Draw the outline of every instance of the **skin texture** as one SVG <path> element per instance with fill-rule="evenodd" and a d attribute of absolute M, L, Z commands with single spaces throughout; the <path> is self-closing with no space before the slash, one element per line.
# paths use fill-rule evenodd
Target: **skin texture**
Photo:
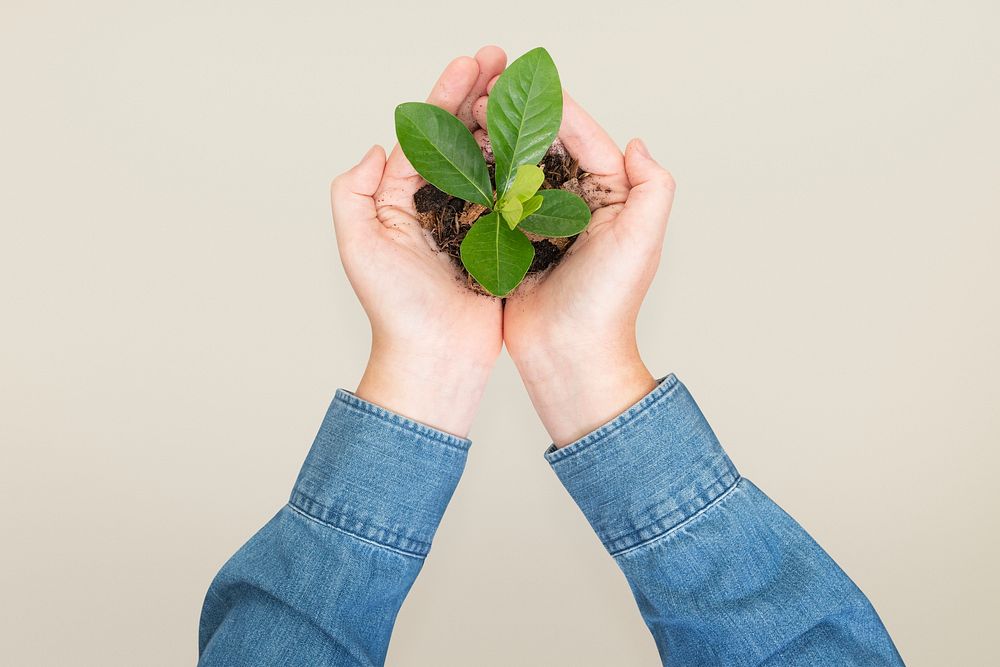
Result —
<path fill-rule="evenodd" d="M 623 155 L 611 137 L 566 93 L 559 137 L 569 153 L 579 160 L 581 169 L 589 173 L 583 184 L 601 193 L 587 230 L 579 237 L 559 264 L 545 274 L 527 279 L 506 302 L 504 313 L 504 339 L 541 421 L 557 446 L 567 445 L 622 413 L 655 386 L 655 381 L 640 358 L 634 330 L 640 306 L 656 272 L 675 189 L 672 176 L 651 157 L 642 140 L 631 140 Z M 486 99 L 474 104 L 474 116 L 485 127 Z"/>
<path fill-rule="evenodd" d="M 617 416 L 656 385 L 640 357 L 635 338 L 635 321 L 658 264 L 675 186 L 670 174 L 652 159 L 641 140 L 632 140 L 623 154 L 608 134 L 567 94 L 559 139 L 590 175 L 586 180 L 602 192 L 590 224 L 556 268 L 525 281 L 501 306 L 501 301 L 477 295 L 463 288 L 449 257 L 436 252 L 434 243 L 415 219 L 411 195 L 424 183 L 396 147 L 386 162 L 380 147 L 372 148 L 359 165 L 333 181 L 332 200 L 340 252 L 347 274 L 372 323 L 373 344 L 369 365 L 357 391 L 360 397 L 456 435 L 466 436 L 489 373 L 503 341 L 516 365 L 536 410 L 556 446 L 566 445 Z M 488 91 L 505 65 L 506 56 L 496 47 L 483 47 L 474 59 L 461 57 L 448 66 L 428 100 L 458 115 L 483 143 Z"/>
<path fill-rule="evenodd" d="M 372 347 L 367 368 L 355 393 L 362 398 L 423 423 L 456 435 L 466 437 L 490 372 L 502 346 L 502 303 L 464 289 L 457 269 L 446 255 L 437 252 L 432 238 L 422 230 L 415 216 L 412 196 L 424 183 L 396 145 L 387 159 L 381 147 L 375 145 L 356 166 L 336 178 L 331 185 L 331 200 L 339 250 L 344 269 L 369 319 L 372 330 Z M 470 127 L 475 126 L 470 107 L 484 93 L 488 82 L 503 70 L 507 56 L 497 47 L 484 47 L 474 58 L 460 57 L 446 67 L 427 100 L 457 115 Z"/>

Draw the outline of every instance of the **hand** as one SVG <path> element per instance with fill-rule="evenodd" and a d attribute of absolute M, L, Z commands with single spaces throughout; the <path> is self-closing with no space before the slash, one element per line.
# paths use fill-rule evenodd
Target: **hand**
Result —
<path fill-rule="evenodd" d="M 651 158 L 642 140 L 632 140 L 623 154 L 603 129 L 567 95 L 559 139 L 588 175 L 581 183 L 599 198 L 589 227 L 575 242 L 559 264 L 546 274 L 526 281 L 507 299 L 504 311 L 504 339 L 539 416 L 556 446 L 565 446 L 620 414 L 655 387 L 655 380 L 641 360 L 636 343 L 635 325 L 640 306 L 657 268 L 675 188 L 671 175 Z M 485 100 L 478 100 L 473 109 L 481 125 L 485 126 Z"/>
<path fill-rule="evenodd" d="M 467 435 L 487 379 L 502 346 L 502 309 L 500 301 L 469 291 L 451 257 L 439 252 L 433 239 L 421 227 L 414 214 L 413 195 L 423 182 L 397 145 L 387 159 L 382 147 L 374 146 L 360 163 L 334 180 L 331 187 L 332 206 L 339 251 L 347 276 L 369 319 L 372 330 L 372 347 L 368 366 L 355 393 L 360 397 L 429 426 L 463 437 Z M 487 83 L 500 74 L 506 65 L 506 55 L 497 47 L 483 47 L 474 58 L 460 57 L 447 66 L 427 100 L 455 114 L 475 131 L 471 105 L 485 93 Z"/>

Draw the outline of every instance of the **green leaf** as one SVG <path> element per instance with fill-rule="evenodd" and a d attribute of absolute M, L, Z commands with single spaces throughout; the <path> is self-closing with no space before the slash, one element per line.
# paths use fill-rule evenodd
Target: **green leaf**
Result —
<path fill-rule="evenodd" d="M 496 161 L 496 181 L 498 193 L 502 196 L 507 190 L 517 167 L 526 164 L 538 164 L 557 135 L 562 119 L 563 94 L 557 69 L 547 51 L 540 47 L 528 52 L 513 62 L 500 76 L 489 95 L 487 110 L 487 128 Z"/>
<path fill-rule="evenodd" d="M 535 195 L 522 204 L 522 220 L 536 212 L 543 204 L 543 195 Z"/>
<path fill-rule="evenodd" d="M 526 164 L 518 167 L 514 179 L 504 195 L 504 199 L 516 199 L 520 202 L 524 202 L 531 198 L 538 190 L 546 179 L 543 170 L 534 164 Z"/>
<path fill-rule="evenodd" d="M 434 105 L 423 103 L 404 103 L 396 107 L 395 114 L 396 135 L 403 153 L 421 176 L 437 188 L 453 196 L 491 208 L 493 204 L 493 192 L 486 164 L 479 146 L 472 134 L 465 125 L 450 113 Z"/>
<path fill-rule="evenodd" d="M 579 233 L 585 229 L 589 223 L 591 215 L 589 208 L 586 202 L 574 193 L 564 190 L 554 189 L 539 191 L 544 200 L 540 208 L 520 222 L 520 229 L 545 237 L 568 237 Z"/>
<path fill-rule="evenodd" d="M 478 219 L 466 235 L 460 249 L 463 264 L 470 274 L 488 291 L 495 296 L 503 297 L 510 293 L 521 281 L 530 267 L 534 256 L 534 249 L 529 239 L 520 230 L 512 230 L 502 222 L 498 213 L 492 212 Z"/>
<path fill-rule="evenodd" d="M 508 197 L 504 199 L 498 207 L 498 210 L 508 225 L 510 229 L 514 229 L 524 217 L 523 207 L 520 201 L 515 198 Z"/>
<path fill-rule="evenodd" d="M 525 217 L 536 210 L 542 201 L 532 204 L 531 210 L 524 210 L 523 205 L 532 200 L 533 196 L 544 181 L 545 176 L 543 170 L 534 165 L 522 165 L 518 169 L 511 185 L 499 202 L 497 207 L 510 229 L 514 229 Z"/>

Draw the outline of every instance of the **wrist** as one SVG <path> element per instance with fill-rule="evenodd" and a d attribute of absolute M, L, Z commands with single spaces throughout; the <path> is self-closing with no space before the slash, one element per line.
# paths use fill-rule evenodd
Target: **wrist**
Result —
<path fill-rule="evenodd" d="M 554 444 L 559 447 L 569 444 L 618 416 L 638 401 L 656 386 L 656 381 L 641 359 L 633 336 L 617 342 L 587 343 L 552 346 L 538 345 L 517 355 L 514 360 L 534 407 Z"/>
<path fill-rule="evenodd" d="M 399 347 L 374 339 L 367 367 L 355 393 L 359 397 L 412 420 L 465 439 L 469 431 L 498 352 L 492 355 L 466 354 L 454 351 L 415 349 L 410 346 Z"/>

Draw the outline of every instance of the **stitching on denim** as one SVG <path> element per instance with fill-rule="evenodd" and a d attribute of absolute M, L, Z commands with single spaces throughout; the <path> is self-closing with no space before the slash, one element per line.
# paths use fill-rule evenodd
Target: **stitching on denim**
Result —
<path fill-rule="evenodd" d="M 740 483 L 744 478 L 738 474 L 735 482 L 712 501 L 686 519 L 662 533 L 637 544 L 619 551 L 611 553 L 612 557 L 617 558 L 626 554 L 664 539 L 668 537 L 702 517 L 706 512 L 720 503 L 727 498 L 738 488 Z"/>
<path fill-rule="evenodd" d="M 691 512 L 679 521 L 664 528 L 660 527 L 661 532 L 648 539 L 654 539 L 682 524 L 722 496 L 734 485 L 739 481 L 740 475 L 729 459 L 724 456 L 722 465 L 716 469 L 716 477 L 712 482 L 700 485 L 701 490 L 689 499 L 669 512 L 664 513 L 661 517 L 636 529 L 601 541 L 607 546 L 627 542 L 647 531 L 654 530 L 663 523 L 670 519 L 671 514 Z M 619 551 L 634 548 L 631 544 L 624 547 L 619 547 Z M 616 553 L 609 548 L 609 552 Z M 721 490 L 714 494 L 717 489 Z"/>
<path fill-rule="evenodd" d="M 349 536 L 367 544 L 393 552 L 400 555 L 421 560 L 425 560 L 426 554 L 421 554 L 409 552 L 392 546 L 369 539 L 328 522 L 322 520 L 316 517 L 289 501 L 287 504 L 292 511 L 315 523 Z"/>
<path fill-rule="evenodd" d="M 354 410 L 377 417 L 387 424 L 416 434 L 426 439 L 464 453 L 470 448 L 471 441 L 432 428 L 409 419 L 363 400 L 348 392 L 341 390 L 335 394 L 335 400 Z"/>
<path fill-rule="evenodd" d="M 351 512 L 331 507 L 318 501 L 308 494 L 296 488 L 289 499 L 289 503 L 324 523 L 365 540 L 410 554 L 426 556 L 430 549 L 433 530 L 426 540 L 415 536 L 410 536 L 376 524 L 367 522 L 358 517 L 352 516 Z"/>
<path fill-rule="evenodd" d="M 645 414 L 649 408 L 673 393 L 680 384 L 675 375 L 671 374 L 666 378 L 653 390 L 624 413 L 573 443 L 556 450 L 549 455 L 549 460 L 552 466 L 575 454 L 589 449 L 592 445 L 606 438 Z"/>
<path fill-rule="evenodd" d="M 624 413 L 578 440 L 564 447 L 548 452 L 545 456 L 553 467 L 569 457 L 590 449 L 592 445 L 605 439 L 633 421 L 645 415 L 648 409 L 660 401 L 672 395 L 681 384 L 674 374 L 670 374 L 654 389 Z"/>
<path fill-rule="evenodd" d="M 414 421 L 363 400 L 352 394 L 341 391 L 334 397 L 346 406 L 356 410 L 379 418 L 388 425 L 407 430 L 434 442 L 448 446 L 464 453 L 469 447 L 470 441 L 432 428 Z"/>

